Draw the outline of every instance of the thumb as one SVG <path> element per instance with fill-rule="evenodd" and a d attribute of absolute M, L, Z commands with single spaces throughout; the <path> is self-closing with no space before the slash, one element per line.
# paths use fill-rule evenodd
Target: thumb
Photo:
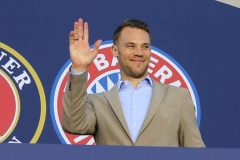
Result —
<path fill-rule="evenodd" d="M 97 40 L 94 44 L 94 46 L 92 52 L 96 54 L 97 54 L 99 48 L 101 43 L 102 43 L 102 40 Z"/>

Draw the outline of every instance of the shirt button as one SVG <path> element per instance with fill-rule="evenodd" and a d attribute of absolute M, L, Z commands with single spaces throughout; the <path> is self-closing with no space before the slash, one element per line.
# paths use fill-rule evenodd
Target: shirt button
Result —
<path fill-rule="evenodd" d="M 134 92 L 135 95 L 137 92 Z"/>
<path fill-rule="evenodd" d="M 136 126 L 136 123 L 134 123 L 134 126 Z"/>
<path fill-rule="evenodd" d="M 134 108 L 137 108 L 137 106 L 134 106 Z"/>

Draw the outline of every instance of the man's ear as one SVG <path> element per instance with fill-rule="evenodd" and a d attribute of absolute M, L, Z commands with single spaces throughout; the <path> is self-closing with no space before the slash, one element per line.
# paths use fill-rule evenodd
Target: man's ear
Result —
<path fill-rule="evenodd" d="M 118 56 L 117 48 L 114 44 L 111 48 L 112 53 L 115 58 L 119 57 Z"/>

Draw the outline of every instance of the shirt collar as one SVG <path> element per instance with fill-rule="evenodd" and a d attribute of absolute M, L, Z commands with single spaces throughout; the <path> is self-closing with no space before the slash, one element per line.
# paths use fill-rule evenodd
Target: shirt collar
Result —
<path fill-rule="evenodd" d="M 127 80 L 123 81 L 119 79 L 117 83 L 118 91 L 119 91 L 122 85 L 125 84 L 127 84 L 131 83 Z M 152 87 L 153 87 L 153 83 L 151 78 L 150 78 L 148 74 L 144 79 L 140 80 L 142 81 L 146 80 L 151 86 Z"/>

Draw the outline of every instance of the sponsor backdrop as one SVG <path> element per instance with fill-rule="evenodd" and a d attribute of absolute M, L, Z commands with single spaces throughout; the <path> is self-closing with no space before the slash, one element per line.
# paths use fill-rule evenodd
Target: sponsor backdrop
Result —
<path fill-rule="evenodd" d="M 91 46 L 98 38 L 103 40 L 97 57 L 89 68 L 89 78 L 87 86 L 88 93 L 96 93 L 106 91 L 120 78 L 117 60 L 111 56 L 112 35 L 117 26 L 125 20 L 131 18 L 137 18 L 149 24 L 152 36 L 152 53 L 150 65 L 148 71 L 150 77 L 160 82 L 188 89 L 196 108 L 195 114 L 206 146 L 212 148 L 240 148 L 240 100 L 239 96 L 240 88 L 240 14 L 239 3 L 232 1 L 199 0 L 195 1 L 186 0 L 182 1 L 157 1 L 132 0 L 128 1 L 99 1 L 95 0 L 81 1 L 65 1 L 61 0 L 49 1 L 44 0 L 38 1 L 23 0 L 25 1 L 8 1 L 1 3 L 0 18 L 0 143 L 43 143 L 66 144 L 85 144 L 92 145 L 96 144 L 92 136 L 74 135 L 65 133 L 61 128 L 61 100 L 64 93 L 68 74 L 68 69 L 71 64 L 69 57 L 68 34 L 72 30 L 74 21 L 81 17 L 89 22 L 90 32 L 89 42 Z"/>

